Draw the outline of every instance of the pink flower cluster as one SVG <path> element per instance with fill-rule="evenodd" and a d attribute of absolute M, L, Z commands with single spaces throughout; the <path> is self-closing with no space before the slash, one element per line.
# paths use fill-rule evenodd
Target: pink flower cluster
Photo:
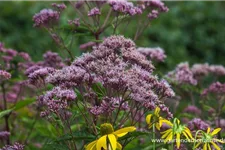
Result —
<path fill-rule="evenodd" d="M 10 132 L 4 131 L 0 131 L 0 139 L 4 139 L 3 140 L 8 138 L 10 136 Z"/>
<path fill-rule="evenodd" d="M 128 2 L 127 0 L 109 0 L 108 2 L 110 6 L 111 6 L 114 11 L 122 13 L 128 14 L 132 16 L 138 14 L 142 14 L 142 10 L 138 7 L 135 7 L 132 2 Z"/>
<path fill-rule="evenodd" d="M 225 67 L 221 65 L 210 65 L 206 63 L 204 64 L 194 64 L 191 69 L 195 77 L 199 77 L 208 75 L 210 73 L 217 76 L 221 76 L 225 75 Z"/>
<path fill-rule="evenodd" d="M 44 117 L 51 113 L 49 112 L 60 113 L 60 111 L 65 110 L 68 106 L 71 101 L 75 100 L 77 96 L 76 95 L 73 90 L 64 88 L 64 89 L 60 87 L 56 87 L 52 90 L 47 92 L 44 96 L 40 97 L 39 101 L 41 105 L 45 105 L 49 108 L 48 109 L 42 112 L 41 115 L 43 117 Z"/>
<path fill-rule="evenodd" d="M 154 48 L 147 48 L 139 47 L 137 50 L 141 53 L 147 57 L 148 57 L 152 60 L 158 61 L 159 62 L 163 62 L 166 58 L 166 56 L 163 49 L 159 48 L 160 47 Z"/>
<path fill-rule="evenodd" d="M 188 63 L 180 63 L 176 68 L 174 71 L 168 73 L 168 77 L 173 80 L 179 83 L 180 84 L 186 84 L 197 85 L 197 81 L 194 77 L 194 75 L 190 68 Z"/>
<path fill-rule="evenodd" d="M 34 26 L 35 27 L 42 27 L 40 26 L 49 27 L 47 26 L 51 25 L 52 22 L 57 22 L 59 20 L 60 14 L 58 11 L 55 11 L 51 9 L 44 9 L 42 10 L 38 13 L 33 16 Z"/>
<path fill-rule="evenodd" d="M 0 78 L 1 76 L 0 81 L 5 80 L 7 80 L 11 78 L 11 74 L 6 71 L 2 70 L 0 70 Z"/>
<path fill-rule="evenodd" d="M 187 106 L 184 110 L 184 112 L 188 113 L 192 113 L 198 115 L 202 114 L 201 113 L 201 110 L 197 107 L 193 105 L 191 105 Z"/>
<path fill-rule="evenodd" d="M 188 122 L 188 128 L 191 130 L 205 130 L 206 131 L 209 126 L 210 128 L 210 125 L 199 118 L 196 118 L 192 119 L 192 120 Z"/>
<path fill-rule="evenodd" d="M 51 73 L 55 71 L 55 69 L 59 69 L 63 67 L 65 65 L 63 62 L 62 58 L 56 53 L 49 51 L 48 51 L 44 54 L 43 55 L 43 61 L 35 62 L 37 63 L 31 62 L 26 66 L 24 66 L 25 68 L 25 75 L 27 75 L 29 80 L 29 83 L 38 87 L 42 87 L 45 83 L 45 77 L 49 75 Z"/>
<path fill-rule="evenodd" d="M 75 25 L 77 27 L 81 26 L 80 25 L 80 20 L 81 19 L 77 18 L 73 20 L 68 20 L 68 24 L 71 25 Z"/>
<path fill-rule="evenodd" d="M 180 84 L 186 84 L 197 85 L 198 81 L 204 77 L 210 74 L 213 75 L 217 76 L 221 76 L 225 75 L 225 67 L 221 65 L 217 65 L 199 64 L 195 64 L 190 68 L 188 63 L 180 63 L 176 68 L 175 70 L 168 73 L 168 77 L 173 81 L 177 82 Z"/>
<path fill-rule="evenodd" d="M 88 16 L 92 16 L 101 15 L 101 14 L 100 10 L 96 7 L 92 8 L 88 13 Z"/>
<path fill-rule="evenodd" d="M 147 6 L 159 8 L 160 11 L 164 12 L 168 12 L 168 10 L 169 10 L 167 6 L 165 6 L 165 5 L 162 1 L 158 0 L 147 0 L 145 1 L 146 5 Z"/>
<path fill-rule="evenodd" d="M 225 92 L 225 83 L 223 84 L 219 82 L 214 82 L 216 83 L 212 83 L 207 89 L 204 89 L 204 91 L 202 93 L 203 96 L 205 96 L 211 93 L 216 94 L 223 94 L 224 96 Z"/>
<path fill-rule="evenodd" d="M 154 67 L 148 59 L 136 49 L 134 42 L 129 39 L 126 39 L 122 36 L 112 36 L 105 39 L 104 42 L 99 45 L 94 47 L 92 53 L 87 53 L 76 59 L 71 66 L 64 67 L 60 70 L 56 70 L 49 74 L 45 81 L 63 89 L 83 88 L 82 92 L 87 103 L 90 113 L 97 115 L 108 113 L 115 109 L 128 110 L 133 104 L 143 106 L 148 109 L 153 110 L 158 104 L 164 112 L 168 114 L 168 118 L 172 116 L 167 107 L 161 103 L 164 98 L 173 97 L 174 93 L 170 86 L 166 80 L 158 80 L 158 78 L 152 74 Z M 102 85 L 107 92 L 112 93 L 104 96 L 100 101 L 91 87 L 97 84 Z M 126 97 L 121 96 L 128 92 L 130 94 Z M 121 95 L 118 97 L 112 97 L 115 95 Z M 129 101 L 124 100 L 129 98 Z M 53 106 L 59 106 L 58 104 Z"/>
<path fill-rule="evenodd" d="M 60 11 L 62 11 L 67 8 L 65 4 L 63 2 L 62 4 L 52 3 L 52 7 L 53 7 L 59 10 Z"/>
<path fill-rule="evenodd" d="M 1 150 L 24 150 L 24 148 L 25 146 L 21 144 L 17 143 L 14 143 L 14 145 L 8 145 L 4 146 Z"/>

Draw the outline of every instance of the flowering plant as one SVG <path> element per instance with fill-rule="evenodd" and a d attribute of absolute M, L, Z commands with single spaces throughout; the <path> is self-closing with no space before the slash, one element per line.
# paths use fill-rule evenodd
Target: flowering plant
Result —
<path fill-rule="evenodd" d="M 148 0 L 133 2 L 122 0 L 109 0 L 107 1 L 87 1 L 67 2 L 61 4 L 53 3 L 51 9 L 44 9 L 33 15 L 34 27 L 43 29 L 47 32 L 62 51 L 63 57 L 59 54 L 50 50 L 43 54 L 43 60 L 36 62 L 32 60 L 29 54 L 6 48 L 0 43 L 1 60 L 0 73 L 1 98 L 3 99 L 3 106 L 1 106 L 0 118 L 4 118 L 4 126 L 0 136 L 4 150 L 21 150 L 30 145 L 38 149 L 62 149 L 74 150 L 83 149 L 90 150 L 145 149 L 151 149 L 166 148 L 170 150 L 177 149 L 197 149 L 201 148 L 205 150 L 214 148 L 220 150 L 224 143 L 221 139 L 224 135 L 220 133 L 221 128 L 221 118 L 224 114 L 224 84 L 219 82 L 219 77 L 225 75 L 225 69 L 222 65 L 195 64 L 191 67 L 186 63 L 181 63 L 173 70 L 164 75 L 158 74 L 157 63 L 165 62 L 167 57 L 163 49 L 159 48 L 138 47 L 135 42 L 144 31 L 159 14 L 168 11 L 167 5 L 158 0 Z M 135 31 L 131 37 L 124 36 L 127 27 L 132 20 L 138 21 Z M 20 119 L 29 124 L 29 130 L 15 126 Z M 67 23 L 63 22 L 65 13 L 70 13 L 76 11 L 75 18 L 69 19 Z M 81 55 L 75 57 L 75 43 L 80 40 L 79 48 Z M 18 135 L 15 130 L 26 130 L 23 135 Z M 39 143 L 35 143 L 36 137 L 45 139 Z M 209 83 L 205 83 L 206 78 L 212 76 Z M 208 111 L 211 115 L 204 115 L 203 111 Z M 219 127 L 211 132 L 210 127 Z M 215 121 L 210 123 L 205 120 Z M 157 138 L 163 141 L 157 142 Z M 186 144 L 181 140 L 187 140 Z M 214 136 L 218 133 L 218 138 Z M 19 110 L 22 110 L 23 116 Z"/>

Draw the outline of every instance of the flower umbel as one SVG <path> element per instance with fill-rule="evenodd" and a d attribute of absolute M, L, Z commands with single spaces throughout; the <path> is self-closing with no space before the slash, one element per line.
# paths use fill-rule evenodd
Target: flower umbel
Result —
<path fill-rule="evenodd" d="M 211 132 L 209 131 L 211 131 L 209 127 L 208 126 L 207 132 L 203 132 L 202 130 L 202 135 L 200 137 L 201 140 L 200 141 L 194 148 L 194 149 L 198 148 L 202 143 L 203 145 L 203 150 L 211 150 L 211 148 L 210 144 L 214 146 L 213 147 L 217 150 L 221 150 L 221 148 L 214 142 L 225 143 L 224 141 L 214 138 L 215 135 L 219 132 L 220 132 L 221 128 L 217 128 Z"/>
<path fill-rule="evenodd" d="M 160 132 L 163 134 L 161 138 L 166 140 L 164 141 L 165 143 L 169 141 L 171 141 L 174 139 L 172 138 L 176 136 L 176 142 L 175 140 L 177 148 L 181 147 L 180 146 L 180 139 L 181 135 L 183 135 L 187 138 L 185 139 L 193 139 L 191 132 L 186 126 L 182 125 L 181 125 L 179 120 L 175 118 L 173 125 L 170 121 L 168 124 L 167 122 L 165 123 L 171 127 L 171 128 L 163 132 Z"/>
<path fill-rule="evenodd" d="M 113 126 L 109 123 L 103 123 L 100 128 L 101 136 L 100 138 L 90 143 L 86 146 L 86 150 L 102 150 L 102 147 L 105 150 L 112 149 L 110 150 L 122 149 L 121 143 L 117 142 L 117 138 L 124 136 L 129 132 L 132 132 L 136 130 L 137 129 L 133 126 L 123 128 L 116 131 L 114 131 Z"/>
<path fill-rule="evenodd" d="M 153 124 L 155 124 L 155 127 L 159 130 L 163 123 L 169 124 L 171 122 L 169 121 L 166 119 L 165 119 L 159 115 L 160 109 L 159 107 L 156 107 L 153 114 L 151 114 L 147 115 L 146 119 L 147 125 L 148 123 L 149 128 L 152 128 Z"/>

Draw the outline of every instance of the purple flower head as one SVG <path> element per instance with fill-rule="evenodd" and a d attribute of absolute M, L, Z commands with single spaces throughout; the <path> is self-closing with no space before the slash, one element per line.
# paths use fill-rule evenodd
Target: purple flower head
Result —
<path fill-rule="evenodd" d="M 17 56 L 17 52 L 18 53 L 16 50 L 10 49 L 6 49 L 5 52 L 7 55 L 8 56 L 13 57 Z"/>
<path fill-rule="evenodd" d="M 207 130 L 207 129 L 209 126 L 210 125 L 198 118 L 196 118 L 188 122 L 188 127 L 191 131 L 196 130 Z"/>
<path fill-rule="evenodd" d="M 51 91 L 45 92 L 47 93 L 43 96 L 39 97 L 39 102 L 42 106 L 43 105 L 47 106 L 48 110 L 49 111 L 46 111 L 42 112 L 41 116 L 43 117 L 48 115 L 50 111 L 56 113 L 61 110 L 65 110 L 70 102 L 75 100 L 77 96 L 76 95 L 73 90 L 69 89 L 65 89 L 60 87 L 55 87 Z"/>
<path fill-rule="evenodd" d="M 158 10 L 153 10 L 148 14 L 148 18 L 151 20 L 158 18 L 159 13 Z"/>
<path fill-rule="evenodd" d="M 62 4 L 52 3 L 52 7 L 56 8 L 60 11 L 62 11 L 67 8 L 65 4 L 63 2 Z"/>
<path fill-rule="evenodd" d="M 42 10 L 38 13 L 33 16 L 34 26 L 35 27 L 39 27 L 43 26 L 48 27 L 50 25 L 52 24 L 50 23 L 57 22 L 59 20 L 60 14 L 58 11 L 55 11 L 51 9 L 44 9 Z"/>
<path fill-rule="evenodd" d="M 58 54 L 59 53 L 50 52 L 52 51 L 48 51 L 43 55 L 44 61 L 44 66 L 46 66 L 54 68 L 62 68 L 64 65 L 62 59 Z"/>
<path fill-rule="evenodd" d="M 90 113 L 96 116 L 98 116 L 104 113 L 104 111 L 103 111 L 101 106 L 93 106 L 93 107 L 89 109 Z"/>
<path fill-rule="evenodd" d="M 225 119 L 217 119 L 216 122 L 216 126 L 222 128 L 224 131 L 225 129 Z"/>
<path fill-rule="evenodd" d="M 68 24 L 71 25 L 75 25 L 77 27 L 81 26 L 80 25 L 80 20 L 81 19 L 77 18 L 73 20 L 68 20 Z"/>
<path fill-rule="evenodd" d="M 222 76 L 225 75 L 225 67 L 221 65 L 211 65 L 209 69 L 211 73 L 212 73 L 218 76 Z"/>
<path fill-rule="evenodd" d="M 128 2 L 127 0 L 109 0 L 108 2 L 110 6 L 111 6 L 114 11 L 122 13 L 131 15 L 132 16 L 136 15 L 137 14 L 142 14 L 142 9 L 138 8 L 140 7 L 135 7 L 132 2 Z"/>
<path fill-rule="evenodd" d="M 2 70 L 0 70 L 0 78 L 1 76 L 0 81 L 5 80 L 7 80 L 11 78 L 11 74 L 6 71 Z"/>
<path fill-rule="evenodd" d="M 96 7 L 92 9 L 88 12 L 88 16 L 92 16 L 101 15 L 101 14 L 100 10 Z"/>
<path fill-rule="evenodd" d="M 165 60 L 166 56 L 163 49 L 159 48 L 160 47 L 154 48 L 143 48 L 141 47 L 137 49 L 138 51 L 147 57 L 148 57 L 152 60 L 159 61 L 159 62 L 163 62 Z"/>
<path fill-rule="evenodd" d="M 54 68 L 48 67 L 44 67 L 39 69 L 38 69 L 28 75 L 29 80 L 30 84 L 35 85 L 39 85 L 44 84 L 45 80 L 45 77 L 51 73 L 52 73 L 56 70 Z"/>
<path fill-rule="evenodd" d="M 24 59 L 26 61 L 31 61 L 30 55 L 29 54 L 24 52 L 21 52 L 17 54 Z"/>
<path fill-rule="evenodd" d="M 187 106 L 184 110 L 184 112 L 188 113 L 192 113 L 198 115 L 202 114 L 201 113 L 201 110 L 195 106 L 191 105 Z"/>
<path fill-rule="evenodd" d="M 133 109 L 134 104 L 145 107 L 147 109 L 151 110 L 160 104 L 162 111 L 166 113 L 167 117 L 172 117 L 172 115 L 167 107 L 162 104 L 162 100 L 175 95 L 168 83 L 164 80 L 160 80 L 152 74 L 154 68 L 150 61 L 146 58 L 146 56 L 137 51 L 136 47 L 133 41 L 122 36 L 112 36 L 107 38 L 101 43 L 98 45 L 93 47 L 93 51 L 89 53 L 84 54 L 76 59 L 74 61 L 71 66 L 66 66 L 49 74 L 48 75 L 45 81 L 55 86 L 52 91 L 47 92 L 40 101 L 48 108 L 48 111 L 43 112 L 43 116 L 45 116 L 50 112 L 66 109 L 69 105 L 70 101 L 66 101 L 59 98 L 55 92 L 56 88 L 67 89 L 83 89 L 82 91 L 84 100 L 88 103 L 87 107 L 90 113 L 96 116 L 101 115 L 112 114 L 116 109 L 120 109 L 122 111 L 127 111 Z M 96 86 L 103 91 L 104 95 L 100 97 L 94 90 Z"/>
<path fill-rule="evenodd" d="M 161 11 L 164 12 L 168 12 L 169 10 L 167 6 L 165 6 L 165 5 L 162 1 L 158 0 L 148 0 L 147 2 L 146 0 L 146 5 L 149 6 L 157 8 Z"/>
<path fill-rule="evenodd" d="M 178 82 L 180 84 L 186 84 L 197 85 L 197 80 L 195 79 L 193 74 L 190 68 L 189 69 L 189 64 L 187 63 L 180 63 L 176 68 L 174 71 L 168 73 L 168 77 L 172 79 L 174 81 Z"/>
<path fill-rule="evenodd" d="M 85 2 L 86 1 L 80 0 L 79 0 L 75 3 L 74 7 L 78 9 L 82 7 Z"/>
<path fill-rule="evenodd" d="M 24 150 L 24 148 L 25 146 L 21 144 L 17 143 L 14 143 L 14 145 L 8 145 L 4 146 L 1 150 Z"/>
<path fill-rule="evenodd" d="M 208 75 L 208 74 L 210 71 L 210 67 L 207 63 L 205 64 L 194 64 L 191 69 L 192 72 L 195 77 L 199 77 Z"/>
<path fill-rule="evenodd" d="M 46 82 L 55 85 L 61 85 L 65 86 L 69 88 L 69 87 L 76 86 L 80 84 L 85 81 L 89 81 L 89 74 L 83 69 L 79 67 L 75 66 L 68 66 L 70 67 L 65 67 L 61 70 L 56 70 L 55 72 L 51 74 L 46 78 Z"/>
<path fill-rule="evenodd" d="M 10 132 L 6 131 L 0 131 L 0 139 L 4 139 L 3 140 L 8 138 L 10 136 Z"/>
<path fill-rule="evenodd" d="M 202 95 L 203 96 L 205 96 L 211 93 L 212 94 L 223 94 L 224 96 L 225 92 L 225 84 L 223 84 L 219 82 L 214 82 L 216 83 L 213 83 L 207 88 L 203 90 Z"/>
<path fill-rule="evenodd" d="M 26 74 L 27 76 L 37 70 L 42 68 L 42 67 L 38 65 L 34 65 L 32 66 L 27 68 L 25 72 L 25 76 Z"/>
<path fill-rule="evenodd" d="M 11 56 L 2 56 L 3 61 L 7 63 L 8 63 L 13 60 L 13 57 Z"/>

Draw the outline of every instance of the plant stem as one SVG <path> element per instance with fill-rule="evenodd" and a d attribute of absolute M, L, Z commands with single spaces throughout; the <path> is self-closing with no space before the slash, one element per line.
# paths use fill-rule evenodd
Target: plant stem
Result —
<path fill-rule="evenodd" d="M 199 132 L 202 132 L 202 130 L 198 130 L 195 134 L 194 142 L 192 150 L 193 149 L 194 150 L 195 149 L 196 139 Z"/>
<path fill-rule="evenodd" d="M 5 87 L 3 82 L 1 85 L 3 96 L 4 110 L 7 110 L 7 105 L 6 96 L 6 92 Z M 5 124 L 5 128 L 7 132 L 10 132 L 9 121 L 9 114 L 4 116 Z M 8 136 L 6 139 L 7 144 L 9 145 L 10 143 L 10 139 Z"/>
<path fill-rule="evenodd" d="M 155 150 L 156 147 L 155 142 L 155 122 L 152 127 L 153 133 L 152 137 L 153 139 L 153 150 Z"/>

